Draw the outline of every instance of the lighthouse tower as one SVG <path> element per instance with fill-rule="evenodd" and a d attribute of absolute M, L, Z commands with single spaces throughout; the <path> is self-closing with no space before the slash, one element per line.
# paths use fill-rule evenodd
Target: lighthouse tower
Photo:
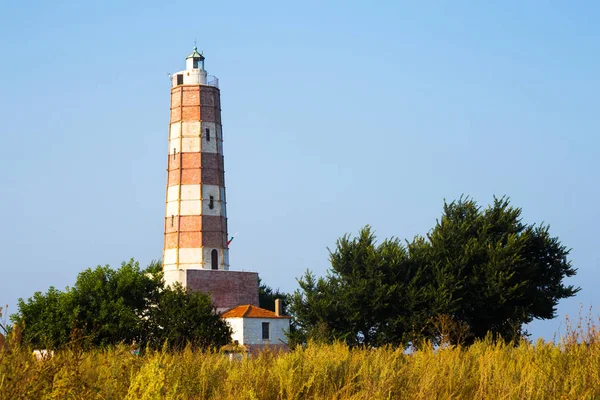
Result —
<path fill-rule="evenodd" d="M 185 70 L 172 74 L 167 179 L 163 266 L 166 284 L 180 282 L 185 287 L 212 293 L 217 308 L 223 309 L 245 303 L 252 304 L 258 301 L 257 273 L 229 271 L 229 258 L 222 136 L 220 92 L 217 78 L 208 75 L 204 67 L 205 59 L 195 46 L 193 52 L 187 57 Z"/>
<path fill-rule="evenodd" d="M 181 281 L 180 274 L 189 269 L 228 270 L 227 227 L 220 101 L 220 93 L 216 77 L 207 82 L 208 75 L 204 67 L 204 56 L 195 49 L 186 59 L 186 69 L 172 75 L 170 124 L 169 135 L 168 178 L 166 200 L 166 209 L 163 265 L 167 281 Z"/>

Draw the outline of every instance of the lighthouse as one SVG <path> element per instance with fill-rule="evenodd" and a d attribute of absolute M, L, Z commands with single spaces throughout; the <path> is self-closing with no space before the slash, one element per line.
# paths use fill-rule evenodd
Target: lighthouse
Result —
<path fill-rule="evenodd" d="M 166 284 L 180 283 L 185 287 L 210 293 L 217 308 L 226 309 L 242 304 L 258 304 L 258 275 L 254 272 L 230 271 L 227 229 L 227 221 L 220 92 L 217 78 L 206 73 L 204 55 L 195 47 L 185 60 L 185 70 L 171 74 L 170 120 L 168 140 L 166 202 L 166 213 L 164 223 L 163 269 Z"/>

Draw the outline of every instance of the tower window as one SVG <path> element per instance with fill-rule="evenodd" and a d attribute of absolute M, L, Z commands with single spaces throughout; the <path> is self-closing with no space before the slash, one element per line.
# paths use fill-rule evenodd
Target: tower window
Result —
<path fill-rule="evenodd" d="M 177 85 L 183 85 L 183 74 L 177 74 Z"/>
<path fill-rule="evenodd" d="M 211 194 L 211 196 L 209 196 L 209 209 L 213 209 L 214 207 L 214 198 Z"/>
<path fill-rule="evenodd" d="M 174 215 L 172 215 L 171 220 L 171 227 L 175 226 L 174 225 Z"/>
<path fill-rule="evenodd" d="M 211 269 L 216 270 L 218 269 L 218 251 L 215 249 L 214 248 L 211 252 Z"/>
<path fill-rule="evenodd" d="M 173 148 L 173 160 L 175 160 L 176 156 L 176 148 Z"/>
<path fill-rule="evenodd" d="M 269 331 L 270 331 L 269 327 L 270 323 L 268 322 L 263 322 L 262 325 L 262 339 L 265 340 L 269 340 L 270 338 Z"/>
<path fill-rule="evenodd" d="M 208 128 L 205 129 L 206 137 L 207 141 L 210 141 L 210 129 Z"/>
<path fill-rule="evenodd" d="M 196 69 L 198 68 L 198 65 L 199 59 L 195 58 L 193 60 L 193 68 Z"/>

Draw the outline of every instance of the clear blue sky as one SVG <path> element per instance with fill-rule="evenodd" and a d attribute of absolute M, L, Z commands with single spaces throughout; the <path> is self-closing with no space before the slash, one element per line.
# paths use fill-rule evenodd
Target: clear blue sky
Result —
<path fill-rule="evenodd" d="M 168 73 L 180 70 L 196 39 L 206 58 L 206 70 L 220 78 L 230 233 L 239 232 L 231 247 L 231 267 L 257 271 L 268 284 L 289 292 L 296 288 L 296 279 L 308 268 L 320 276 L 328 267 L 328 250 L 343 233 L 353 233 L 370 223 L 380 238 L 392 236 L 409 239 L 432 228 L 444 202 L 466 194 L 487 206 L 494 195 L 507 195 L 524 210 L 524 222 L 546 222 L 572 253 L 572 262 L 580 271 L 568 282 L 584 288 L 577 297 L 560 303 L 558 320 L 531 324 L 532 335 L 549 338 L 564 325 L 564 315 L 600 303 L 599 278 L 600 196 L 599 177 L 600 9 L 597 2 L 395 2 L 291 2 L 105 1 L 4 1 L 0 3 L 0 130 L 2 140 L 0 209 L 5 210 L 0 238 L 3 260 L 0 277 L 0 301 L 16 312 L 16 298 L 31 296 L 36 290 L 72 285 L 79 270 L 101 264 L 115 266 L 133 256 L 144 265 L 162 255 L 169 103 Z"/>

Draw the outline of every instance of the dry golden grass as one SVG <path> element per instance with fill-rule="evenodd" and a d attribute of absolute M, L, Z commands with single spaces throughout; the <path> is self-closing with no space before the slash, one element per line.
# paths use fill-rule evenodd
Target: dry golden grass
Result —
<path fill-rule="evenodd" d="M 541 341 L 516 347 L 484 340 L 468 348 L 451 347 L 435 350 L 430 348 L 407 355 L 402 350 L 390 348 L 368 349 L 350 349 L 343 344 L 313 345 L 281 355 L 265 352 L 255 357 L 231 361 L 223 355 L 189 350 L 177 353 L 149 352 L 141 356 L 132 355 L 126 346 L 85 352 L 75 347 L 56 352 L 55 356 L 39 362 L 32 357 L 30 349 L 18 348 L 0 353 L 0 399 L 9 399 L 403 399 L 600 399 L 600 335 L 593 324 L 568 330 L 565 337 L 556 344 Z"/>

